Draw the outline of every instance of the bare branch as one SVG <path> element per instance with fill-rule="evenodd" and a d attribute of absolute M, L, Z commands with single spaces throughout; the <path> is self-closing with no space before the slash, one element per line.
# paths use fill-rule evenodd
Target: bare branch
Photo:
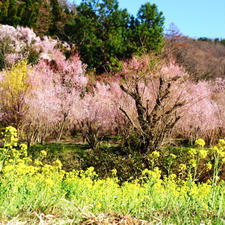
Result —
<path fill-rule="evenodd" d="M 136 131 L 137 129 L 137 128 L 133 120 L 132 119 L 122 107 L 120 106 L 119 108 L 121 111 L 127 118 L 134 128 Z"/>

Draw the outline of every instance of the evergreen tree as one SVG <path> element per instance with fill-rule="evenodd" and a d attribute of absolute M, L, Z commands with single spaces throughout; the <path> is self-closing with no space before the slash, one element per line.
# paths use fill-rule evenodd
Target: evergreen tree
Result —
<path fill-rule="evenodd" d="M 136 51 L 147 52 L 147 53 L 153 50 L 157 52 L 160 50 L 163 45 L 163 32 L 164 18 L 162 12 L 158 12 L 157 6 L 154 4 L 151 5 L 149 2 L 143 5 L 142 5 L 138 12 L 137 16 L 136 25 L 134 33 L 135 40 L 137 48 Z"/>
<path fill-rule="evenodd" d="M 69 41 L 77 45 L 82 61 L 88 64 L 89 68 L 94 69 L 99 73 L 117 70 L 120 68 L 120 60 L 123 59 L 130 58 L 134 53 L 137 54 L 140 52 L 148 52 L 152 50 L 157 51 L 162 47 L 163 39 L 163 26 L 164 18 L 161 12 L 157 12 L 157 7 L 148 3 L 142 6 L 138 13 L 138 17 L 136 18 L 128 14 L 126 9 L 123 10 L 119 9 L 119 5 L 117 0 L 103 0 L 99 1 L 95 0 L 83 0 L 81 4 L 77 7 L 77 14 L 65 27 L 65 32 Z"/>
<path fill-rule="evenodd" d="M 39 9 L 41 2 L 40 0 L 22 0 L 18 1 L 14 0 L 2 0 L 1 4 L 0 5 L 0 23 L 2 24 L 6 24 L 14 26 L 20 25 L 25 27 L 26 26 L 33 28 L 37 27 L 37 21 L 39 13 Z"/>
<path fill-rule="evenodd" d="M 36 28 L 37 26 L 37 21 L 39 14 L 39 10 L 41 2 L 40 0 L 25 0 L 24 3 L 23 11 L 21 15 L 21 22 L 20 24 L 25 27 L 27 26 L 29 27 Z"/>

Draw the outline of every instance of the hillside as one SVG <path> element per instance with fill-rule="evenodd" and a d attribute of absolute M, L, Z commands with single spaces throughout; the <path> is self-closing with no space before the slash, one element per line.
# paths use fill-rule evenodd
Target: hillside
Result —
<path fill-rule="evenodd" d="M 202 80 L 214 80 L 219 77 L 224 78 L 225 76 L 225 49 L 224 40 L 217 39 L 213 40 L 207 38 L 203 38 L 193 39 L 182 35 L 176 26 L 172 24 L 168 32 L 166 33 L 165 38 L 166 44 L 165 48 L 167 54 L 172 55 L 181 66 L 183 66 L 192 77 L 195 81 Z"/>

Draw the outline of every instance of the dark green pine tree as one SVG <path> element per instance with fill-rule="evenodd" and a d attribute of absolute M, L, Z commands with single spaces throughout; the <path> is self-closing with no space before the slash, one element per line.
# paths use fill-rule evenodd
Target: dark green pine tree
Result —
<path fill-rule="evenodd" d="M 39 9 L 41 2 L 41 0 L 22 0 L 18 1 L 14 0 L 2 0 L 2 1 L 0 5 L 0 23 L 2 24 L 6 24 L 16 27 L 14 26 L 20 25 L 25 27 L 26 26 L 33 28 L 37 27 L 37 21 L 39 13 Z"/>
<path fill-rule="evenodd" d="M 21 13 L 20 18 L 21 16 L 21 21 L 20 25 L 24 26 L 25 27 L 27 26 L 32 28 L 36 28 L 37 26 L 37 22 L 39 14 L 39 10 L 41 3 L 41 1 L 39 0 L 24 0 L 23 6 L 22 6 L 20 11 Z"/>
<path fill-rule="evenodd" d="M 127 30 L 130 16 L 127 12 L 127 10 L 119 10 L 118 0 L 103 0 L 100 2 L 93 0 L 88 1 L 83 1 L 77 8 L 77 16 L 70 21 L 65 28 L 66 33 L 70 42 L 75 43 L 78 48 L 81 58 L 91 69 L 95 69 L 99 73 L 115 70 L 120 67 L 120 59 L 126 57 L 128 49 Z"/>
<path fill-rule="evenodd" d="M 158 12 L 156 5 L 147 3 L 141 7 L 136 18 L 129 15 L 126 9 L 123 10 L 119 9 L 119 5 L 117 0 L 83 0 L 81 4 L 77 7 L 77 14 L 65 27 L 65 33 L 67 36 L 67 40 L 77 45 L 82 61 L 88 65 L 90 69 L 95 69 L 99 73 L 117 70 L 120 69 L 120 60 L 130 58 L 134 54 L 146 53 L 152 51 L 159 51 L 163 44 L 163 28 L 164 18 L 161 12 Z"/>
<path fill-rule="evenodd" d="M 154 51 L 158 52 L 163 46 L 163 28 L 165 17 L 164 19 L 163 13 L 158 11 L 157 6 L 154 4 L 147 3 L 143 5 L 142 5 L 139 10 L 137 16 L 135 27 L 133 34 L 134 39 L 133 40 L 136 44 L 137 49 L 135 50 L 138 52 L 144 53 L 148 53 L 152 51 Z"/>
<path fill-rule="evenodd" d="M 59 21 L 61 18 L 61 8 L 59 4 L 58 0 L 50 0 L 50 5 L 52 9 L 51 8 L 53 19 L 55 22 Z"/>
<path fill-rule="evenodd" d="M 50 0 L 50 6 L 51 10 L 52 22 L 50 27 L 50 31 L 49 29 L 51 35 L 61 36 L 60 33 L 61 33 L 60 30 L 59 22 L 60 22 L 62 14 L 61 15 L 62 10 L 59 4 L 58 0 Z"/>
<path fill-rule="evenodd" d="M 1 24 L 8 24 L 14 26 L 16 26 L 20 20 L 20 18 L 18 16 L 18 6 L 15 1 L 16 0 L 3 0 L 1 5 L 0 8 L 1 8 L 0 21 Z"/>

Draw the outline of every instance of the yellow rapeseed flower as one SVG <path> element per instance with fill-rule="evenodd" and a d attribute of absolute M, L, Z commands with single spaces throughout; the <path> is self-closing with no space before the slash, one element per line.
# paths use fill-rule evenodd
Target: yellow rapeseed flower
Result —
<path fill-rule="evenodd" d="M 189 159 L 189 164 L 193 167 L 195 168 L 197 165 L 196 160 L 192 159 L 190 161 Z"/>
<path fill-rule="evenodd" d="M 46 157 L 47 156 L 47 152 L 44 150 L 43 150 L 40 152 L 42 157 Z"/>
<path fill-rule="evenodd" d="M 153 157 L 151 158 L 157 159 L 160 155 L 161 154 L 157 151 L 153 151 L 151 155 Z"/>
<path fill-rule="evenodd" d="M 175 174 L 171 174 L 170 177 L 171 180 L 175 180 L 177 177 L 177 175 Z"/>
<path fill-rule="evenodd" d="M 225 147 L 225 140 L 223 139 L 219 139 L 218 144 L 220 147 Z"/>
<path fill-rule="evenodd" d="M 218 153 L 219 150 L 217 146 L 213 146 L 211 149 L 212 152 L 214 153 Z"/>
<path fill-rule="evenodd" d="M 195 157 L 195 156 L 197 153 L 196 149 L 192 148 L 188 151 L 188 152 L 191 157 Z"/>
<path fill-rule="evenodd" d="M 196 146 L 204 147 L 205 145 L 205 141 L 201 138 L 200 138 L 196 140 L 195 143 Z"/>
<path fill-rule="evenodd" d="M 212 165 L 209 161 L 206 165 L 207 170 L 211 170 L 212 169 Z"/>
<path fill-rule="evenodd" d="M 43 165 L 43 163 L 39 160 L 36 159 L 34 162 L 35 165 L 38 166 Z"/>
<path fill-rule="evenodd" d="M 117 171 L 118 170 L 114 169 L 112 170 L 111 171 L 113 176 L 116 176 L 117 172 Z"/>
<path fill-rule="evenodd" d="M 171 153 L 170 156 L 172 159 L 176 159 L 176 155 L 175 155 Z"/>
<path fill-rule="evenodd" d="M 224 152 L 220 150 L 217 152 L 218 154 L 221 158 L 225 157 L 225 152 Z"/>
<path fill-rule="evenodd" d="M 101 203 L 99 202 L 97 202 L 96 206 L 99 210 L 101 207 Z"/>
<path fill-rule="evenodd" d="M 54 181 L 52 179 L 48 178 L 44 180 L 46 181 L 45 182 L 48 186 L 52 187 L 54 185 Z"/>
<path fill-rule="evenodd" d="M 148 169 L 144 169 L 142 172 L 142 174 L 143 176 L 147 174 L 149 174 L 149 170 Z"/>
<path fill-rule="evenodd" d="M 180 164 L 179 168 L 181 172 L 182 171 L 185 171 L 186 169 L 186 164 Z"/>
<path fill-rule="evenodd" d="M 58 160 L 54 161 L 54 165 L 58 168 L 61 169 L 62 168 L 62 164 L 60 160 L 56 159 Z"/>
<path fill-rule="evenodd" d="M 205 159 L 207 156 L 207 151 L 203 149 L 202 148 L 199 152 L 199 156 L 201 159 Z"/>

